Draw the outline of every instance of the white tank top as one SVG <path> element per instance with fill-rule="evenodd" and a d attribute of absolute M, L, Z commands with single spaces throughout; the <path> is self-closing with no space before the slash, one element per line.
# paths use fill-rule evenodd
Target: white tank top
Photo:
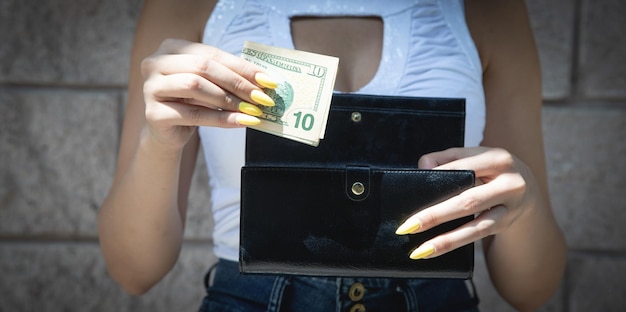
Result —
<path fill-rule="evenodd" d="M 485 119 L 485 104 L 480 60 L 466 24 L 462 0 L 381 0 L 355 1 L 237 0 L 220 0 L 216 6 L 206 25 L 203 42 L 239 56 L 246 40 L 293 49 L 289 19 L 294 16 L 380 16 L 384 23 L 382 56 L 377 72 L 371 81 L 355 93 L 366 94 L 432 97 L 465 97 L 467 110 L 466 119 L 465 146 L 477 146 L 482 141 Z M 245 129 L 228 129 L 201 127 L 199 131 L 207 165 L 211 192 L 211 206 L 215 223 L 213 234 L 215 255 L 221 258 L 237 261 L 239 240 L 240 184 L 240 170 L 244 163 Z"/>

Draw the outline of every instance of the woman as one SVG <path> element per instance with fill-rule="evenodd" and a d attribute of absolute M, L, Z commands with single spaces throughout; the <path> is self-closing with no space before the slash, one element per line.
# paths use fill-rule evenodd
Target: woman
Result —
<path fill-rule="evenodd" d="M 232 310 L 269 309 L 297 310 L 310 297 L 316 304 L 306 305 L 308 312 L 317 305 L 323 312 L 325 303 L 348 307 L 340 286 L 326 294 L 335 280 L 298 278 L 288 280 L 276 297 L 276 278 L 241 277 L 231 271 L 237 258 L 239 193 L 239 169 L 243 163 L 243 126 L 257 124 L 258 105 L 271 105 L 260 90 L 276 83 L 265 72 L 237 56 L 245 40 L 338 56 L 340 61 L 335 91 L 390 95 L 463 97 L 467 99 L 466 147 L 428 154 L 419 159 L 419 168 L 468 169 L 476 171 L 478 185 L 458 196 L 417 213 L 398 229 L 398 235 L 426 230 L 445 221 L 476 213 L 475 221 L 423 244 L 410 256 L 415 259 L 435 257 L 473 241 L 482 240 L 490 276 L 498 292 L 516 309 L 530 312 L 552 297 L 564 270 L 566 249 L 562 234 L 554 219 L 548 196 L 541 127 L 541 88 L 539 62 L 523 0 L 423 1 L 316 2 L 312 1 L 190 1 L 146 0 L 138 25 L 131 62 L 128 100 L 114 182 L 99 214 L 99 234 L 109 274 L 130 293 L 141 294 L 157 283 L 175 265 L 182 243 L 189 187 L 199 146 L 203 146 L 211 180 L 215 251 L 221 260 L 216 269 L 216 283 L 210 290 L 204 307 L 232 304 Z M 475 299 L 455 281 L 416 281 L 401 294 L 368 288 L 366 296 L 380 295 L 386 299 L 368 302 L 390 309 L 423 310 L 475 309 Z M 255 291 L 236 291 L 254 286 Z"/>

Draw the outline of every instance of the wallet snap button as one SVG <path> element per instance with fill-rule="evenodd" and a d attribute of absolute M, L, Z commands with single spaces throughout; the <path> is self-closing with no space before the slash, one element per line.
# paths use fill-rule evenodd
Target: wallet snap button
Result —
<path fill-rule="evenodd" d="M 358 301 L 362 299 L 364 297 L 365 293 L 365 288 L 363 284 L 357 282 L 351 286 L 348 293 L 349 297 L 352 301 Z M 363 310 L 354 310 L 357 311 L 365 311 L 365 309 L 363 305 Z"/>
<path fill-rule="evenodd" d="M 360 122 L 362 118 L 361 113 L 359 112 L 352 112 L 351 116 L 351 120 L 356 123 Z"/>
<path fill-rule="evenodd" d="M 358 196 L 364 193 L 365 191 L 365 186 L 360 182 L 354 182 L 351 188 L 353 194 Z"/>
<path fill-rule="evenodd" d="M 360 304 L 355 304 L 355 305 L 351 307 L 349 311 L 352 312 L 366 312 L 365 306 L 364 305 L 359 303 Z"/>

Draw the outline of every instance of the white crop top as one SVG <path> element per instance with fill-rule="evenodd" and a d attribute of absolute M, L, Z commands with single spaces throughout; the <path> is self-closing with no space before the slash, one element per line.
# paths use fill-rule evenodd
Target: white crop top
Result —
<path fill-rule="evenodd" d="M 459 0 L 379 0 L 357 1 L 343 0 L 307 1 L 285 0 L 220 0 L 216 6 L 206 25 L 203 42 L 239 56 L 245 40 L 294 49 L 289 19 L 294 16 L 380 16 L 384 23 L 382 56 L 377 72 L 371 81 L 355 93 L 366 94 L 436 97 L 460 97 L 466 99 L 466 121 L 465 146 L 477 146 L 482 140 L 485 121 L 485 102 L 482 81 L 482 69 L 479 57 L 465 21 L 463 1 Z M 244 163 L 245 130 L 201 127 L 199 131 L 207 165 L 211 192 L 211 204 L 215 224 L 213 235 L 215 256 L 237 262 L 239 241 L 240 170 Z"/>

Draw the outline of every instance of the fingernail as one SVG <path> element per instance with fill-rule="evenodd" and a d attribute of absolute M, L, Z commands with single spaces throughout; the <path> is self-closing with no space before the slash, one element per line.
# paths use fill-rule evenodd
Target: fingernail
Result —
<path fill-rule="evenodd" d="M 429 256 L 435 252 L 435 248 L 434 245 L 430 244 L 424 244 L 426 245 L 422 245 L 416 249 L 412 252 L 411 253 L 409 257 L 415 260 L 422 259 Z"/>
<path fill-rule="evenodd" d="M 243 102 L 240 102 L 238 107 L 240 111 L 246 114 L 253 116 L 261 116 L 263 113 L 261 109 L 255 105 L 245 102 L 241 101 Z"/>
<path fill-rule="evenodd" d="M 259 90 L 253 90 L 250 96 L 253 101 L 262 105 L 267 106 L 275 106 L 275 104 L 273 100 L 267 95 L 261 91 Z"/>
<path fill-rule="evenodd" d="M 398 227 L 395 233 L 395 234 L 400 235 L 404 235 L 412 233 L 420 229 L 421 225 L 420 220 L 416 217 L 411 217 Z"/>
<path fill-rule="evenodd" d="M 260 124 L 261 120 L 253 116 L 246 115 L 244 114 L 240 114 L 242 115 L 237 115 L 236 120 L 237 123 L 241 125 L 248 126 L 252 126 Z"/>
<path fill-rule="evenodd" d="M 255 78 L 256 82 L 262 86 L 267 88 L 274 89 L 278 87 L 278 82 L 272 78 L 268 75 L 264 73 L 258 72 L 260 73 L 256 73 Z"/>

